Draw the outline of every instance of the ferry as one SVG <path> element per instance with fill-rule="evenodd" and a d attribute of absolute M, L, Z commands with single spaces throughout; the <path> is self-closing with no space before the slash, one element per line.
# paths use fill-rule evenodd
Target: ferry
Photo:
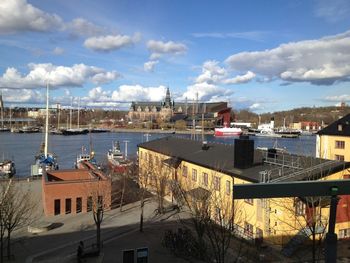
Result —
<path fill-rule="evenodd" d="M 215 128 L 214 135 L 217 136 L 237 136 L 241 135 L 243 131 L 242 130 L 241 128 L 231 127 L 233 128 L 227 127 L 223 127 L 225 128 Z"/>

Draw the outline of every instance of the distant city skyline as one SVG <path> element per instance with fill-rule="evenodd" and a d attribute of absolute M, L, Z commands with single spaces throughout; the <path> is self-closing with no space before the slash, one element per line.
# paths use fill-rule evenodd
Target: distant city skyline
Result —
<path fill-rule="evenodd" d="M 50 86 L 50 104 L 59 103 L 64 106 L 70 106 L 72 96 L 76 102 L 80 98 L 82 107 L 104 107 L 124 110 L 128 109 L 131 101 L 160 101 L 164 99 L 166 87 L 170 88 L 174 101 L 194 100 L 197 93 L 200 101 L 226 101 L 235 109 L 248 109 L 257 113 L 285 110 L 299 107 L 330 106 L 343 102 L 350 103 L 350 2 L 346 0 L 270 1 L 160 1 L 94 0 L 74 1 L 7 0 L 0 2 L 0 91 L 3 95 L 5 106 L 44 105 L 46 83 Z"/>

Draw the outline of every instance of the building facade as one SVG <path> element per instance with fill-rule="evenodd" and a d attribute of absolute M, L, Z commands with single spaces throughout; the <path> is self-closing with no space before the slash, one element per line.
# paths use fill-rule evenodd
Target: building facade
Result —
<path fill-rule="evenodd" d="M 227 107 L 227 102 L 222 102 L 204 103 L 194 102 L 190 103 L 186 102 L 175 102 L 171 97 L 169 87 L 167 89 L 164 101 L 160 102 L 132 102 L 128 114 L 128 119 L 131 121 L 149 121 L 159 119 L 165 120 L 169 120 L 175 115 L 191 116 L 204 113 L 207 114 L 212 115 L 213 118 L 221 114 L 220 112 L 226 113 L 229 109 L 229 114 L 231 109 Z"/>
<path fill-rule="evenodd" d="M 150 188 L 157 186 L 160 177 L 165 176 L 160 171 L 159 167 L 166 167 L 169 185 L 179 184 L 184 191 L 188 193 L 206 194 L 208 198 L 207 202 L 212 204 L 211 213 L 212 218 L 216 220 L 217 215 L 225 211 L 225 215 L 232 214 L 236 215 L 231 218 L 235 231 L 246 239 L 262 239 L 268 242 L 285 247 L 289 247 L 295 237 L 303 230 L 310 237 L 309 225 L 316 212 L 320 215 L 316 219 L 318 234 L 325 233 L 328 220 L 329 206 L 323 205 L 321 201 L 313 202 L 302 197 L 288 198 L 233 200 L 233 184 L 242 184 L 297 181 L 304 180 L 323 180 L 348 178 L 350 163 L 338 162 L 315 158 L 286 154 L 277 154 L 273 152 L 254 150 L 254 141 L 245 139 L 236 139 L 234 145 L 214 144 L 203 144 L 198 141 L 173 137 L 166 137 L 138 145 L 139 155 L 140 178 L 147 174 L 147 170 L 156 168 L 156 172 L 152 172 L 147 181 Z M 342 196 L 338 206 L 336 230 L 339 237 L 346 238 L 350 230 L 350 201 L 346 196 Z M 166 192 L 170 200 L 176 201 L 176 194 L 170 186 Z"/>
<path fill-rule="evenodd" d="M 320 158 L 350 162 L 350 114 L 347 115 L 331 124 L 318 132 L 316 142 L 316 156 Z"/>
<path fill-rule="evenodd" d="M 111 203 L 111 182 L 110 178 L 100 172 L 93 169 L 71 169 L 69 170 L 60 170 L 48 171 L 42 178 L 42 196 L 44 212 L 46 216 L 52 216 L 64 214 L 71 214 L 83 213 L 92 211 L 97 202 L 103 204 L 103 209 L 109 210 Z"/>

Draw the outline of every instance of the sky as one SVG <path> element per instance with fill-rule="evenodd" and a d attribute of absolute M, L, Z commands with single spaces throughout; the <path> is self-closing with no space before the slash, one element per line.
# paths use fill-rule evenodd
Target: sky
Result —
<path fill-rule="evenodd" d="M 76 105 L 80 101 L 81 107 L 98 107 L 127 110 L 131 101 L 163 101 L 168 86 L 175 102 L 198 99 L 204 102 L 227 101 L 234 110 L 247 109 L 257 113 L 270 112 L 302 107 L 337 105 L 343 101 L 350 104 L 350 0 L 271 0 L 267 1 L 253 0 L 200 1 L 142 0 L 1 0 L 0 5 L 0 88 L 6 106 L 43 106 L 46 98 L 46 85 L 50 87 L 50 104 L 59 103 L 63 106 Z"/>

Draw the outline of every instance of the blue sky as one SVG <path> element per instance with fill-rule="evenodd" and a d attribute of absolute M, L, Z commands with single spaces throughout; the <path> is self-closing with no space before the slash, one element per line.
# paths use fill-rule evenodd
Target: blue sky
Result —
<path fill-rule="evenodd" d="M 0 3 L 0 85 L 6 105 L 43 105 L 46 81 L 51 87 L 50 102 L 70 105 L 72 97 L 75 105 L 80 97 L 82 106 L 126 109 L 131 101 L 151 100 L 160 101 L 164 96 L 168 85 L 176 101 L 195 99 L 197 94 L 201 101 L 227 101 L 235 109 L 246 108 L 259 113 L 305 106 L 318 106 L 335 105 L 343 101 L 350 103 L 350 90 L 349 86 L 350 66 L 350 2 L 346 0 L 241 1 L 140 1 L 91 0 L 77 1 L 7 0 Z"/>

